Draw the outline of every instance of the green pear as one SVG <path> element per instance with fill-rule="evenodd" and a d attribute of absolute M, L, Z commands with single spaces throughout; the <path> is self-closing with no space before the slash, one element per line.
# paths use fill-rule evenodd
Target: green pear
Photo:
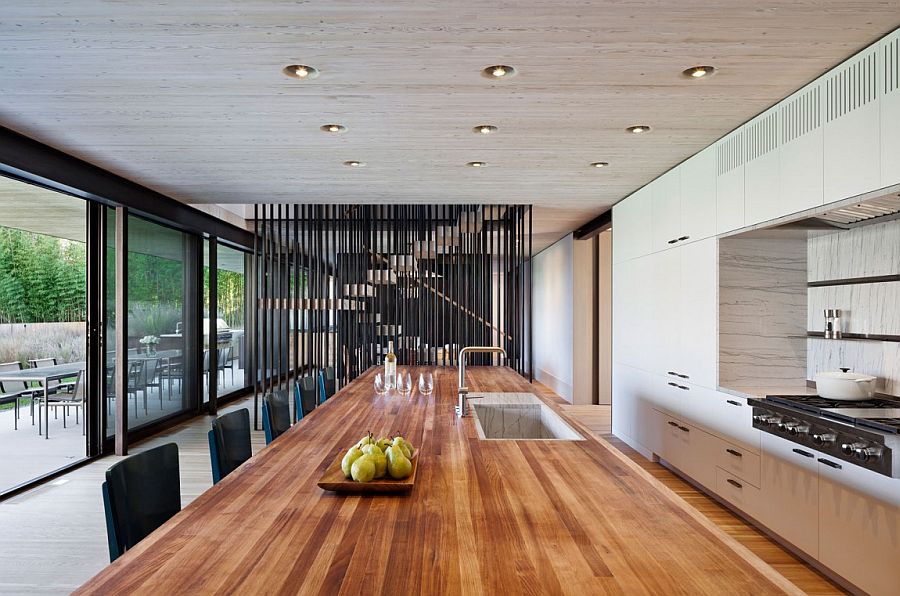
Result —
<path fill-rule="evenodd" d="M 373 460 L 375 467 L 375 478 L 383 478 L 386 474 L 388 463 L 387 459 L 383 452 L 379 451 L 378 453 L 370 456 Z"/>
<path fill-rule="evenodd" d="M 350 448 L 342 460 L 341 467 L 344 474 L 347 478 L 351 478 L 351 466 L 355 461 L 365 454 L 357 447 L 355 446 Z"/>
<path fill-rule="evenodd" d="M 407 477 L 411 474 L 412 468 L 412 464 L 410 460 L 401 453 L 395 453 L 393 457 L 388 460 L 387 470 L 390 476 L 395 479 L 402 479 Z M 391 447 L 392 450 L 397 448 Z"/>
<path fill-rule="evenodd" d="M 408 459 L 412 457 L 412 451 L 408 444 L 402 436 L 398 436 L 393 439 L 392 445 L 402 451 L 404 456 Z"/>
<path fill-rule="evenodd" d="M 362 449 L 363 454 L 368 455 L 383 455 L 382 450 L 376 444 L 372 443 L 363 446 Z"/>
<path fill-rule="evenodd" d="M 376 443 L 380 449 L 385 453 L 387 449 L 391 444 L 391 440 L 385 437 L 380 437 Z"/>
<path fill-rule="evenodd" d="M 360 440 L 357 446 L 362 447 L 366 445 L 373 444 L 375 443 L 374 436 L 370 433 L 369 433 Z"/>
<path fill-rule="evenodd" d="M 375 463 L 373 457 L 369 455 L 363 455 L 351 464 L 351 476 L 354 481 L 361 482 L 369 482 L 374 478 L 376 471 Z"/>

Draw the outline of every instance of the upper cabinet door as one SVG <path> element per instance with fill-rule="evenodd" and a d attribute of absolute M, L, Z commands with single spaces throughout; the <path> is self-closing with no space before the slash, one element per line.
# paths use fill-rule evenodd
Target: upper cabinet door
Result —
<path fill-rule="evenodd" d="M 681 175 L 681 167 L 669 171 L 649 185 L 651 189 L 652 211 L 652 248 L 654 252 L 671 248 L 684 236 L 682 232 L 682 208 L 680 179 Z"/>
<path fill-rule="evenodd" d="M 710 237 L 716 234 L 716 156 L 715 147 L 708 147 L 688 160 L 680 166 L 681 197 L 682 213 L 681 221 L 682 235 L 688 236 L 690 242 Z"/>
<path fill-rule="evenodd" d="M 823 180 L 824 140 L 822 121 L 822 85 L 817 82 L 802 89 L 779 104 L 782 141 L 780 156 L 780 197 L 785 213 L 794 213 L 822 205 L 824 200 Z"/>
<path fill-rule="evenodd" d="M 614 206 L 613 211 L 613 225 L 616 231 L 613 235 L 613 262 L 617 263 L 651 253 L 651 238 L 650 223 L 651 217 L 650 192 L 647 185 Z"/>
<path fill-rule="evenodd" d="M 744 157 L 743 126 L 717 142 L 714 147 L 716 152 L 717 234 L 726 233 L 743 227 L 745 218 L 744 185 Z"/>
<path fill-rule="evenodd" d="M 883 93 L 880 99 L 881 147 L 881 188 L 900 183 L 900 30 L 882 40 L 879 53 L 882 60 L 882 71 L 883 75 L 881 88 Z"/>
<path fill-rule="evenodd" d="M 880 122 L 878 90 L 879 74 L 877 45 L 861 52 L 835 69 L 823 78 L 824 162 L 824 201 L 828 203 L 861 194 L 881 187 Z"/>
<path fill-rule="evenodd" d="M 672 325 L 672 320 L 678 320 L 678 347 L 671 364 L 679 374 L 686 376 L 691 383 L 714 389 L 717 385 L 718 339 L 718 240 L 713 237 L 678 248 L 680 255 L 680 289 L 679 300 L 670 307 L 668 324 Z"/>
<path fill-rule="evenodd" d="M 778 108 L 772 108 L 744 125 L 745 165 L 745 225 L 752 225 L 773 219 L 789 213 L 781 203 L 780 190 L 780 161 L 779 150 L 781 142 L 781 134 Z"/>

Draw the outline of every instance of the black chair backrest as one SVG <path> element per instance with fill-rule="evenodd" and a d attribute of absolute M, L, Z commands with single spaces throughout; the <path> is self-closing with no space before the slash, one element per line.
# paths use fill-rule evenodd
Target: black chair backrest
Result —
<path fill-rule="evenodd" d="M 276 390 L 264 397 L 268 406 L 273 440 L 277 438 L 291 427 L 291 416 L 290 411 L 289 398 L 286 392 L 281 390 Z"/>
<path fill-rule="evenodd" d="M 302 415 L 306 416 L 318 405 L 318 389 L 316 377 L 310 375 L 301 378 L 298 382 L 300 398 L 300 405 L 302 409 Z"/>
<path fill-rule="evenodd" d="M 169 443 L 129 457 L 113 465 L 106 473 L 106 488 L 109 500 L 108 517 L 113 534 L 110 538 L 111 551 L 114 540 L 119 553 L 131 548 L 181 510 L 178 450 L 176 443 Z"/>
<path fill-rule="evenodd" d="M 333 396 L 336 390 L 335 371 L 335 367 L 324 367 L 321 372 L 323 380 L 324 390 L 324 394 L 322 397 L 323 401 Z"/>
<path fill-rule="evenodd" d="M 212 427 L 216 443 L 220 476 L 222 479 L 252 456 L 250 422 L 249 410 L 244 408 L 218 417 L 212 421 Z"/>

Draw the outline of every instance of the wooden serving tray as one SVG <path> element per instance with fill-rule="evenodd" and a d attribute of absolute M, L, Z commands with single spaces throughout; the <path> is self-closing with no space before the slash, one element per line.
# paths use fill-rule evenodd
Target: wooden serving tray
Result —
<path fill-rule="evenodd" d="M 342 453 L 330 464 L 318 482 L 318 486 L 325 490 L 337 492 L 360 493 L 398 493 L 411 491 L 414 485 L 417 472 L 418 456 L 418 449 L 413 452 L 411 460 L 412 468 L 410 475 L 406 479 L 396 480 L 388 476 L 365 483 L 357 482 L 346 478 L 340 466 L 345 453 Z"/>

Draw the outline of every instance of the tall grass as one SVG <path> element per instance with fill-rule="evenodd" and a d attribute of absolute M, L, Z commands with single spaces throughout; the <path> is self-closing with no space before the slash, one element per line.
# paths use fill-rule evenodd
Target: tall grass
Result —
<path fill-rule="evenodd" d="M 0 362 L 12 362 L 17 361 L 27 365 L 27 360 L 56 357 L 58 363 L 85 361 L 86 355 L 86 331 L 84 323 L 40 323 L 18 324 L 0 324 Z"/>

